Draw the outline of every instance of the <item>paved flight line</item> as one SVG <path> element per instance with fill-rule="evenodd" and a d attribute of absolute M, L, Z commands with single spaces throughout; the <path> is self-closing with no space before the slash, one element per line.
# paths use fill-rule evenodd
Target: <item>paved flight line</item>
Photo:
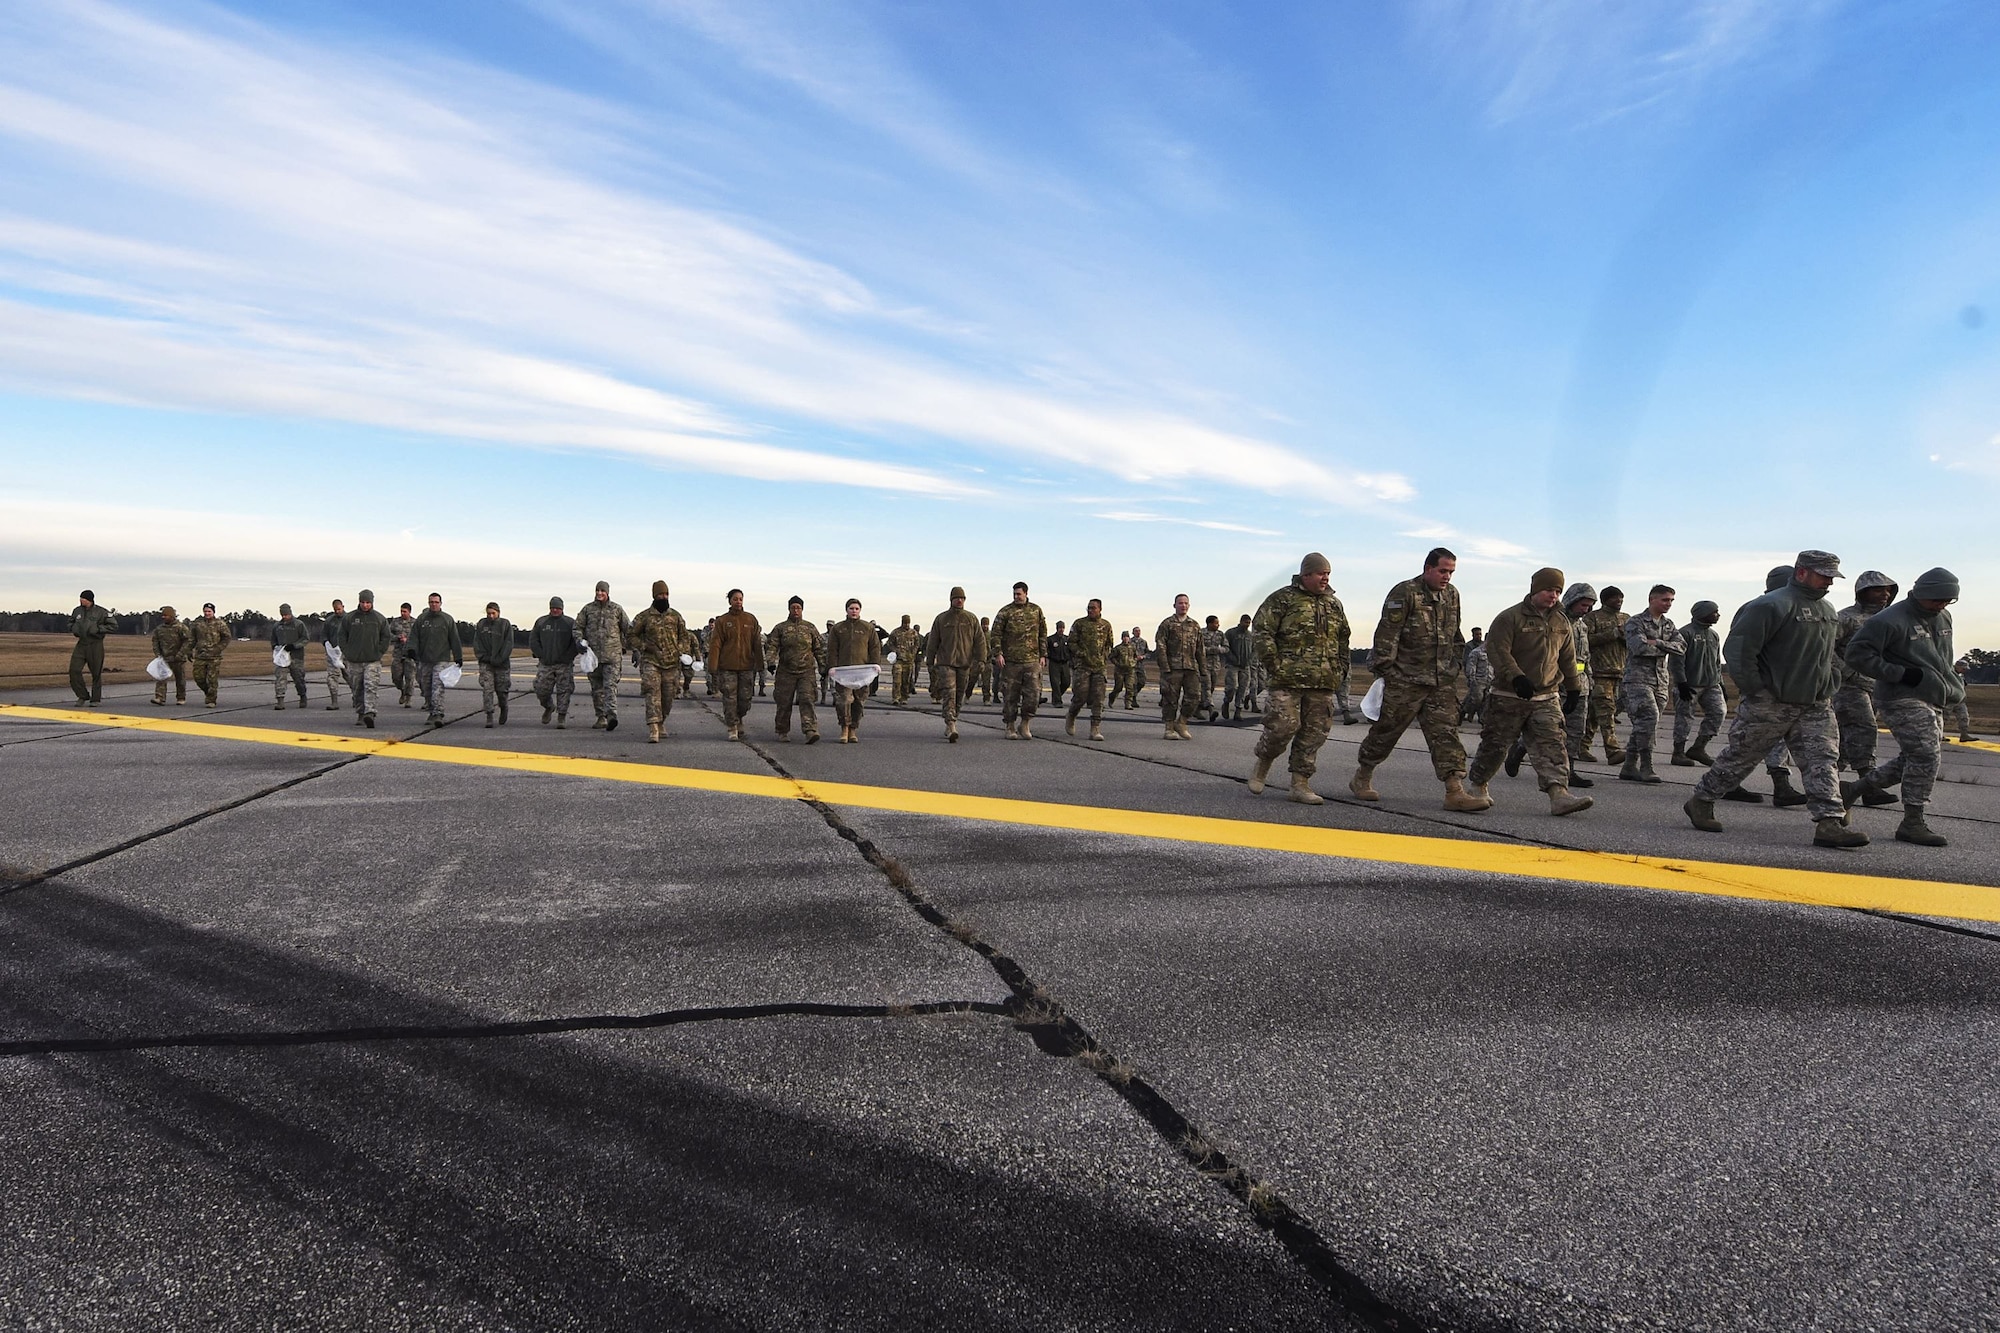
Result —
<path fill-rule="evenodd" d="M 403 742 L 392 738 L 291 732 L 186 720 L 0 704 L 0 715 L 397 759 L 622 782 L 773 799 L 815 799 L 831 805 L 1258 850 L 1270 850 L 1421 867 L 1846 908 L 1863 908 L 2000 923 L 2000 888 L 1919 880 L 1326 828 L 743 774 L 653 764 Z"/>

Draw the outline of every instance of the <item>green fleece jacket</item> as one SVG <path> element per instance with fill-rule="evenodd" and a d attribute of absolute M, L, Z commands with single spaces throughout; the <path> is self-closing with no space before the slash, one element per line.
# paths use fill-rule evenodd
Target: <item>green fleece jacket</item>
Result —
<path fill-rule="evenodd" d="M 1839 685 L 1839 674 L 1833 658 L 1833 644 L 1837 629 L 1837 611 L 1827 602 L 1825 591 L 1809 588 L 1795 579 L 1743 605 L 1736 613 L 1723 648 L 1727 669 L 1744 696 L 1763 690 L 1782 703 L 1800 705 L 1829 700 Z"/>
<path fill-rule="evenodd" d="M 1868 619 L 1855 631 L 1847 646 L 1846 663 L 1860 674 L 1876 681 L 1875 696 L 1884 702 L 1915 698 L 1939 708 L 1950 708 L 1965 697 L 1964 681 L 1953 671 L 1954 657 L 1952 619 L 1948 609 L 1926 614 L 1913 598 L 1905 598 Z M 1921 673 L 1915 685 L 1903 683 L 1910 667 Z"/>

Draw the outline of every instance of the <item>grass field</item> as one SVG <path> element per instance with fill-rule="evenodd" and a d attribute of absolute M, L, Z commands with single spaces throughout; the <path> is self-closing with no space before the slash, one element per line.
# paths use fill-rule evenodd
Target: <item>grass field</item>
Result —
<path fill-rule="evenodd" d="M 0 689 L 55 686 L 67 683 L 70 655 L 76 641 L 67 634 L 29 633 L 0 633 Z M 149 635 L 109 635 L 105 640 L 105 682 L 146 681 L 145 667 L 154 655 Z M 223 660 L 224 677 L 269 677 L 273 669 L 268 641 L 241 641 L 232 643 Z M 321 673 L 326 665 L 320 644 L 308 645 L 306 667 L 309 673 Z"/>

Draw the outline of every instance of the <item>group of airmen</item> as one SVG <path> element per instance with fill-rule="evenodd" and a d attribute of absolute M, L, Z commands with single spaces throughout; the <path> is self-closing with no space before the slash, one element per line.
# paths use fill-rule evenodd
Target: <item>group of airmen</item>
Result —
<path fill-rule="evenodd" d="M 1707 767 L 1683 809 L 1695 829 L 1718 833 L 1717 801 L 1762 801 L 1741 782 L 1761 761 L 1772 777 L 1776 805 L 1809 807 L 1818 846 L 1863 847 L 1868 838 L 1848 820 L 1852 805 L 1903 805 L 1898 840 L 1943 847 L 1924 819 L 1950 711 L 1968 740 L 1963 661 L 1954 660 L 1949 605 L 1959 597 L 1958 579 L 1942 567 L 1923 574 L 1900 602 L 1897 583 L 1875 570 L 1857 578 L 1855 605 L 1836 613 L 1825 600 L 1841 569 L 1835 556 L 1811 549 L 1770 572 L 1765 593 L 1738 609 L 1724 640 L 1716 602 L 1695 602 L 1689 625 L 1673 624 L 1674 588 L 1654 585 L 1644 611 L 1626 614 L 1620 590 L 1568 582 L 1556 568 L 1536 570 L 1524 597 L 1465 640 L 1452 551 L 1439 546 L 1384 598 L 1367 663 L 1380 695 L 1348 789 L 1357 800 L 1379 802 L 1372 777 L 1412 724 L 1421 730 L 1448 811 L 1488 810 L 1494 777 L 1530 766 L 1556 817 L 1591 808 L 1579 770 L 1598 735 L 1621 780 L 1659 784 L 1652 762 L 1662 715 L 1673 710 L 1672 765 Z M 1138 629 L 1115 631 L 1092 598 L 1084 615 L 1052 630 L 1024 581 L 991 618 L 975 617 L 960 586 L 928 627 L 879 628 L 854 597 L 825 629 L 805 619 L 803 598 L 790 597 L 786 619 L 767 631 L 733 588 L 725 611 L 694 631 L 655 581 L 649 606 L 630 617 L 603 582 L 573 618 L 557 596 L 527 634 L 542 723 L 565 727 L 581 669 L 588 683 L 597 730 L 615 731 L 623 663 L 636 663 L 649 741 L 661 740 L 675 699 L 689 691 L 699 662 L 735 741 L 769 673 L 776 740 L 789 742 L 794 709 L 807 745 L 820 739 L 814 704 L 831 688 L 842 743 L 858 743 L 865 702 L 884 675 L 899 706 L 915 694 L 920 663 L 951 743 L 959 741 L 959 710 L 976 687 L 999 697 L 1007 739 L 1030 740 L 1046 677 L 1072 737 L 1087 710 L 1090 741 L 1103 741 L 1102 715 L 1120 693 L 1136 709 L 1148 654 L 1156 667 L 1165 740 L 1191 740 L 1189 721 L 1262 714 L 1249 790 L 1261 795 L 1278 758 L 1287 755 L 1291 799 L 1318 806 L 1311 779 L 1335 715 L 1357 722 L 1349 691 L 1352 630 L 1324 555 L 1307 554 L 1294 577 L 1230 630 L 1194 618 L 1182 593 L 1148 646 Z M 384 617 L 365 588 L 350 612 L 338 598 L 321 620 L 329 710 L 351 705 L 359 725 L 374 728 L 384 657 L 404 708 L 420 693 L 432 726 L 444 725 L 444 693 L 464 665 L 460 629 L 434 592 L 423 612 Z M 208 603 L 192 622 L 161 608 L 153 703 L 164 706 L 169 682 L 184 703 L 189 671 L 212 709 L 231 630 Z M 490 601 L 471 636 L 487 727 L 507 724 L 517 630 Z M 71 684 L 81 703 L 98 703 L 108 615 L 86 590 L 74 615 Z M 277 706 L 307 706 L 306 626 L 286 604 L 270 627 Z M 1725 721 L 1724 673 L 1741 696 L 1721 754 L 1707 750 Z M 1897 755 L 1877 763 L 1877 723 L 1895 735 Z M 1468 757 L 1458 728 L 1480 722 L 1478 750 Z M 1630 718 L 1623 748 L 1613 729 L 1619 712 Z"/>

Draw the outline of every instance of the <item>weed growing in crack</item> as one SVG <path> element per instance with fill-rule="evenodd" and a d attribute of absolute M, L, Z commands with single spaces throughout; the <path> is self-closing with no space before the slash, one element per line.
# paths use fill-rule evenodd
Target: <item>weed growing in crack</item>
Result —
<path fill-rule="evenodd" d="M 1023 1028 L 1052 1027 L 1062 1024 L 1064 1015 L 1060 1003 L 1032 994 L 1025 999 L 1016 1012 L 1015 1025 Z"/>
<path fill-rule="evenodd" d="M 1245 1201 L 1260 1220 L 1267 1222 L 1274 1220 L 1284 1212 L 1285 1208 L 1275 1188 L 1265 1181 L 1259 1180 L 1250 1185 L 1245 1195 Z"/>
<path fill-rule="evenodd" d="M 1079 1052 L 1076 1058 L 1087 1068 L 1121 1088 L 1130 1084 L 1137 1074 L 1135 1067 L 1121 1058 L 1113 1056 L 1099 1048 L 1093 1046 Z"/>

